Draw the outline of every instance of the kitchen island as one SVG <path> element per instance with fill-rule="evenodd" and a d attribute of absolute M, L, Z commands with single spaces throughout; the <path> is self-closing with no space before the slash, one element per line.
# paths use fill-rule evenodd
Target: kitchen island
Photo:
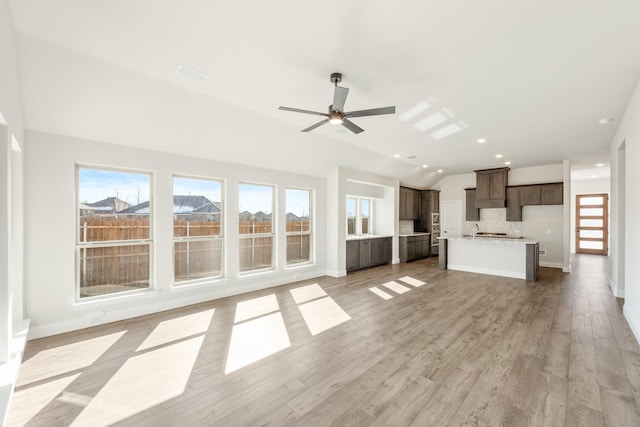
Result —
<path fill-rule="evenodd" d="M 475 237 L 462 236 L 458 237 L 440 237 L 440 244 L 439 265 L 441 269 L 448 269 L 522 279 L 529 281 L 537 281 L 539 264 L 539 242 L 535 239 L 495 237 Z"/>

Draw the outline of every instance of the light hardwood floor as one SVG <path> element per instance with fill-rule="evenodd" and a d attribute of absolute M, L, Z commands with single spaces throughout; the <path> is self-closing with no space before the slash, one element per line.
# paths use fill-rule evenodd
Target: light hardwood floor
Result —
<path fill-rule="evenodd" d="M 640 349 L 607 285 L 608 258 L 582 254 L 574 259 L 572 275 L 542 267 L 539 281 L 531 284 L 520 280 L 437 269 L 436 258 L 365 270 L 337 279 L 326 277 L 29 342 L 9 415 L 9 425 L 50 426 L 77 425 L 169 426 L 332 425 L 454 426 L 458 425 L 555 426 L 640 426 Z M 373 286 L 393 297 L 386 300 L 369 290 Z M 393 290 L 382 285 L 394 280 Z"/>

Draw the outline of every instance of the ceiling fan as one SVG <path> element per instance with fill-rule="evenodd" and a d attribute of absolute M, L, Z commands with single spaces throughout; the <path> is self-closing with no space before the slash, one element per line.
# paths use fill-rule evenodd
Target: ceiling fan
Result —
<path fill-rule="evenodd" d="M 328 113 L 324 113 L 282 106 L 278 108 L 282 110 L 323 116 L 327 118 L 309 127 L 302 130 L 302 132 L 308 132 L 328 122 L 335 125 L 340 124 L 356 134 L 363 132 L 364 130 L 348 119 L 348 118 L 390 114 L 395 114 L 395 106 L 386 107 L 363 110 L 348 112 L 344 112 L 344 106 L 349 90 L 348 88 L 337 86 L 342 79 L 342 73 L 332 73 L 330 77 L 331 82 L 335 85 L 333 104 L 328 107 Z"/>

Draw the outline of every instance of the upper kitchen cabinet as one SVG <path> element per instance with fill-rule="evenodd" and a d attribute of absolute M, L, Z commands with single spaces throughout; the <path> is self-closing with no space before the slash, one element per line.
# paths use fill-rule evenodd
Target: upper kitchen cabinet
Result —
<path fill-rule="evenodd" d="M 476 208 L 505 208 L 506 188 L 508 184 L 508 174 L 509 168 L 497 168 L 499 169 L 476 170 Z"/>
<path fill-rule="evenodd" d="M 399 216 L 401 220 L 413 220 L 421 218 L 422 210 L 422 197 L 420 191 L 415 190 L 408 188 L 400 187 Z"/>
<path fill-rule="evenodd" d="M 510 187 L 506 189 L 506 221 L 522 221 L 522 206 L 521 202 L 522 198 L 522 192 L 523 188 L 519 187 Z"/>
<path fill-rule="evenodd" d="M 553 184 L 548 184 L 540 185 L 541 200 L 540 204 L 545 205 L 559 205 L 563 204 L 563 183 L 555 183 Z"/>
<path fill-rule="evenodd" d="M 476 189 L 466 189 L 466 221 L 480 221 L 480 210 L 476 206 Z"/>
<path fill-rule="evenodd" d="M 439 213 L 439 195 L 440 191 L 438 190 L 428 190 L 430 199 L 430 209 L 431 213 Z"/>
<path fill-rule="evenodd" d="M 535 205 L 541 205 L 541 192 L 540 185 L 532 185 L 530 186 L 521 186 L 519 191 L 520 195 L 520 203 L 522 206 Z M 508 207 L 508 201 L 507 204 Z"/>

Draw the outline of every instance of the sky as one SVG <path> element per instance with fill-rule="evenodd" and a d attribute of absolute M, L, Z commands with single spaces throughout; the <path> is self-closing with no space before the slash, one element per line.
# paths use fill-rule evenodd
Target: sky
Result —
<path fill-rule="evenodd" d="M 92 203 L 110 197 L 116 197 L 134 205 L 148 201 L 149 197 L 151 178 L 151 174 L 123 172 L 111 170 L 84 168 L 79 168 L 79 198 L 80 202 Z M 239 183 L 239 211 L 272 213 L 274 186 Z M 214 202 L 221 201 L 222 181 L 179 177 L 174 177 L 173 190 L 175 195 L 202 195 Z M 310 199 L 308 190 L 286 188 L 286 211 L 299 216 L 309 215 Z"/>

